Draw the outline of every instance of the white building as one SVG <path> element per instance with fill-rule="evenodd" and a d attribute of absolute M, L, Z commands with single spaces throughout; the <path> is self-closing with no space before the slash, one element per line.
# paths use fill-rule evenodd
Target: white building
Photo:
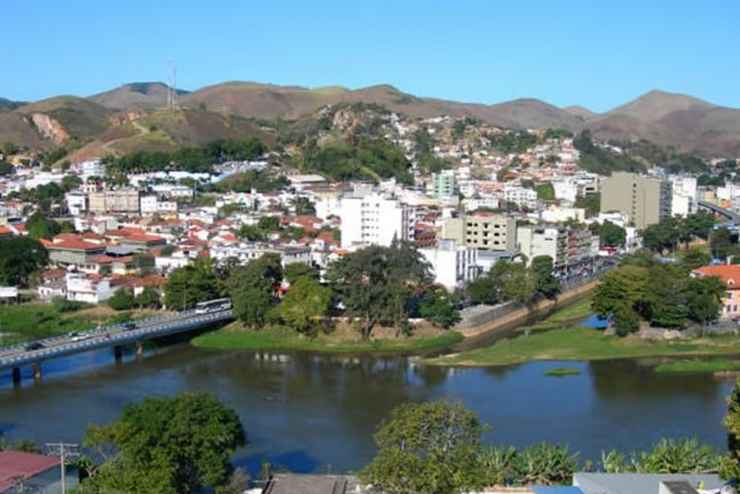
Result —
<path fill-rule="evenodd" d="M 106 300 L 112 297 L 115 290 L 111 287 L 109 279 L 101 277 L 97 275 L 88 275 L 81 273 L 72 272 L 66 274 L 66 295 L 68 300 L 97 304 Z"/>
<path fill-rule="evenodd" d="M 685 217 L 695 213 L 697 209 L 697 200 L 698 194 L 697 181 L 696 177 L 686 176 L 671 176 L 670 180 L 672 184 L 672 195 L 671 212 L 672 216 L 678 216 Z"/>
<path fill-rule="evenodd" d="M 504 189 L 504 200 L 507 202 L 516 204 L 517 206 L 526 208 L 532 210 L 536 209 L 537 205 L 537 194 L 535 190 L 517 186 L 506 186 Z"/>
<path fill-rule="evenodd" d="M 423 248 L 418 250 L 431 265 L 435 278 L 435 282 L 442 285 L 451 292 L 458 288 L 462 288 L 465 284 L 474 280 L 478 276 L 477 255 L 477 249 L 461 246 L 451 240 L 441 240 L 436 248 Z"/>
<path fill-rule="evenodd" d="M 413 208 L 402 203 L 392 195 L 384 195 L 376 192 L 366 193 L 356 192 L 342 197 L 340 208 L 342 248 L 365 245 L 376 245 L 389 246 L 394 239 L 410 241 L 414 241 L 415 213 Z"/>
<path fill-rule="evenodd" d="M 581 223 L 585 222 L 585 209 L 582 208 L 566 207 L 552 205 L 541 212 L 540 219 L 545 222 L 554 223 L 566 222 L 570 220 L 574 220 Z"/>
<path fill-rule="evenodd" d="M 86 193 L 74 191 L 69 193 L 65 194 L 65 200 L 69 211 L 72 216 L 79 216 L 87 211 L 87 195 Z"/>
<path fill-rule="evenodd" d="M 568 235 L 565 228 L 554 225 L 525 225 L 517 227 L 517 244 L 520 251 L 526 257 L 529 264 L 535 257 L 542 256 L 549 256 L 553 261 L 553 265 L 556 271 L 565 271 L 568 243 Z"/>

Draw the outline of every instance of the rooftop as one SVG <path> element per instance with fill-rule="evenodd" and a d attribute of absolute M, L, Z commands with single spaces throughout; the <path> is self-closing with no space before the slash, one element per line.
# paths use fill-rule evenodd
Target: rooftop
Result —
<path fill-rule="evenodd" d="M 58 457 L 15 451 L 0 451 L 0 493 L 4 492 L 14 486 L 19 478 L 27 479 L 46 471 L 59 465 L 59 459 Z"/>

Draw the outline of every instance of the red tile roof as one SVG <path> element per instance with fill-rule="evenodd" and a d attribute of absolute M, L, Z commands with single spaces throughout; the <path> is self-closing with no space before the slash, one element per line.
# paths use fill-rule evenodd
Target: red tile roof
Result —
<path fill-rule="evenodd" d="M 716 265 L 714 266 L 706 266 L 695 269 L 694 272 L 701 276 L 718 277 L 731 289 L 740 289 L 740 265 Z"/>
<path fill-rule="evenodd" d="M 41 239 L 42 244 L 49 250 L 71 250 L 94 251 L 106 248 L 104 244 L 96 244 L 84 241 L 76 238 L 67 240 L 58 239 L 58 236 L 52 241 Z"/>
<path fill-rule="evenodd" d="M 59 457 L 47 456 L 38 454 L 15 451 L 0 451 L 0 492 L 4 492 L 14 486 L 19 478 L 27 479 L 44 472 L 50 469 L 59 467 Z"/>

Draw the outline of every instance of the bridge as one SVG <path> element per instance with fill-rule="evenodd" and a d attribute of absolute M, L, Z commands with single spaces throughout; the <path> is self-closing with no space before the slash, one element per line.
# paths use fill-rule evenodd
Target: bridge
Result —
<path fill-rule="evenodd" d="M 740 224 L 740 215 L 732 211 L 727 209 L 705 201 L 698 201 L 697 203 L 699 208 L 702 209 L 707 210 L 725 218 L 728 222 L 736 225 Z"/>
<path fill-rule="evenodd" d="M 144 341 L 188 332 L 231 321 L 233 317 L 231 309 L 221 309 L 202 313 L 191 310 L 181 312 L 175 315 L 138 320 L 134 323 L 117 324 L 101 327 L 85 332 L 52 337 L 7 347 L 0 347 L 0 371 L 11 369 L 13 382 L 17 385 L 21 380 L 21 371 L 23 367 L 32 366 L 35 380 L 41 379 L 41 365 L 43 361 L 111 347 L 117 362 L 122 358 L 124 346 L 136 346 L 137 356 L 142 354 Z"/>

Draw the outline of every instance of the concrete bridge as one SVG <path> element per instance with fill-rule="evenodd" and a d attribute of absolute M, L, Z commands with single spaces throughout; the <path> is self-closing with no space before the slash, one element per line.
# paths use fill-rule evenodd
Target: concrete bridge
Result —
<path fill-rule="evenodd" d="M 721 216 L 727 220 L 726 222 L 736 225 L 740 224 L 740 215 L 732 211 L 727 209 L 705 201 L 698 201 L 697 204 L 699 209 L 701 209 L 715 213 L 717 215 Z"/>
<path fill-rule="evenodd" d="M 21 368 L 30 366 L 33 370 L 34 378 L 38 380 L 42 375 L 42 362 L 48 360 L 106 348 L 112 348 L 116 360 L 121 360 L 123 353 L 123 348 L 127 346 L 136 346 L 138 356 L 143 353 L 143 342 L 149 340 L 177 334 L 181 334 L 228 322 L 233 320 L 232 310 L 228 309 L 219 309 L 206 312 L 192 310 L 181 312 L 175 315 L 141 320 L 131 323 L 118 324 L 97 328 L 93 330 L 72 335 L 57 336 L 7 347 L 0 347 L 0 371 L 11 369 L 13 382 L 17 384 L 21 381 Z"/>

